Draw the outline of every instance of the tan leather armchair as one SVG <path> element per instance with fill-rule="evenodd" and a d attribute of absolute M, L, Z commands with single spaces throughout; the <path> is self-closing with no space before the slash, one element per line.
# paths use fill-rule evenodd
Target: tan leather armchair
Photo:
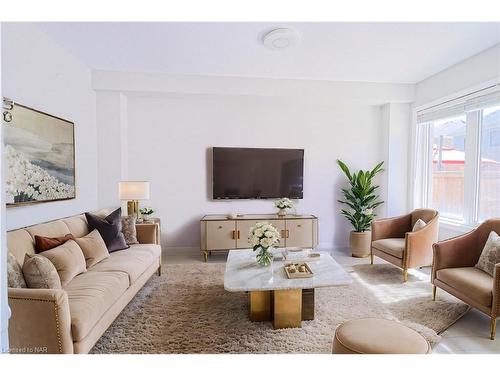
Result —
<path fill-rule="evenodd" d="M 439 215 L 437 211 L 432 209 L 417 209 L 408 214 L 396 217 L 374 220 L 371 226 L 372 241 L 371 246 L 371 264 L 373 264 L 374 256 L 378 256 L 403 270 L 403 278 L 406 283 L 408 276 L 408 269 L 425 266 L 430 266 L 432 263 L 433 251 L 432 246 L 438 239 Z M 412 233 L 413 226 L 419 218 L 426 223 L 425 227 Z"/>
<path fill-rule="evenodd" d="M 500 263 L 495 266 L 494 277 L 475 267 L 491 230 L 500 233 L 500 219 L 491 219 L 484 222 L 477 228 L 470 232 L 463 235 L 433 244 L 434 258 L 431 279 L 433 286 L 433 299 L 436 300 L 436 288 L 439 287 L 473 307 L 483 312 L 491 318 L 491 339 L 494 340 L 496 331 L 496 322 L 500 314 Z"/>

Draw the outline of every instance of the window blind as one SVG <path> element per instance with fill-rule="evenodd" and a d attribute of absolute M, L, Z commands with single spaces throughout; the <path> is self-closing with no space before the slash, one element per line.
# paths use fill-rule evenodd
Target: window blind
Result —
<path fill-rule="evenodd" d="M 447 118 L 458 116 L 466 112 L 478 110 L 493 106 L 500 105 L 500 83 L 470 94 L 421 110 L 417 112 L 417 123 L 424 123 Z"/>

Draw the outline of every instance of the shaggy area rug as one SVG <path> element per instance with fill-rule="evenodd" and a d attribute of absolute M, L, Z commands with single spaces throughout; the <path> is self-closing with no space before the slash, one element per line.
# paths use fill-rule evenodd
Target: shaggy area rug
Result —
<path fill-rule="evenodd" d="M 439 294 L 438 302 L 432 301 L 429 277 L 419 273 L 411 274 L 407 283 L 402 283 L 401 270 L 386 264 L 353 266 L 350 274 L 354 282 L 348 286 L 316 289 L 316 320 L 302 322 L 302 328 L 273 330 L 271 322 L 249 322 L 247 314 L 247 294 L 226 292 L 223 287 L 225 264 L 183 264 L 164 266 L 162 277 L 154 276 L 129 304 L 92 349 L 91 353 L 331 353 L 332 340 L 336 327 L 346 320 L 363 317 L 382 317 L 398 321 L 418 331 L 434 346 L 439 340 L 439 335 L 464 314 L 468 310 L 468 306 L 444 292 Z"/>

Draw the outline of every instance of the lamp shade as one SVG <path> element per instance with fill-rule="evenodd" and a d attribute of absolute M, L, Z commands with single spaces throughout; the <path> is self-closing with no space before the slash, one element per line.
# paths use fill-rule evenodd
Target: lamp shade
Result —
<path fill-rule="evenodd" d="M 150 198 L 150 186 L 149 182 L 145 181 L 123 181 L 119 183 L 119 200 L 146 200 Z"/>

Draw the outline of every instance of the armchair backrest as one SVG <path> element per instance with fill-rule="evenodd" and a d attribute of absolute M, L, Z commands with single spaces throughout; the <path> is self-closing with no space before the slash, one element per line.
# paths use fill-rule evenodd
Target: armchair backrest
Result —
<path fill-rule="evenodd" d="M 417 209 L 411 212 L 411 225 L 412 229 L 418 219 L 422 220 L 427 224 L 438 215 L 438 212 L 433 209 L 424 208 L 420 209 Z"/>

